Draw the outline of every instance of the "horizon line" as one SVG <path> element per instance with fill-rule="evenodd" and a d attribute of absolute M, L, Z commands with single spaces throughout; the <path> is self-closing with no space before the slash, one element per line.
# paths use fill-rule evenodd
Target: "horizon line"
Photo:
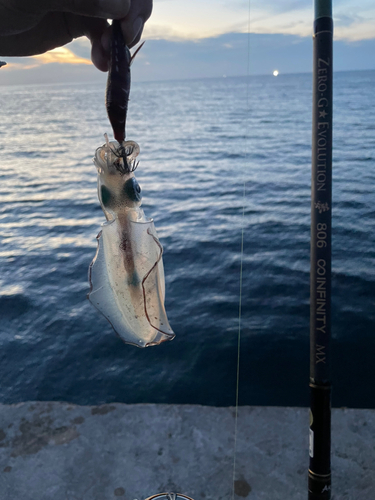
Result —
<path fill-rule="evenodd" d="M 207 76 L 188 78 L 178 78 L 146 80 L 133 80 L 132 83 L 158 83 L 180 81 L 211 80 L 241 78 L 271 77 L 275 79 L 285 76 L 312 75 L 312 71 L 307 71 L 303 72 L 284 72 L 280 73 L 275 77 L 272 73 L 264 73 L 245 75 L 247 74 L 235 75 Z M 85 84 L 86 85 L 96 85 L 102 82 L 103 78 L 99 79 L 92 81 L 87 81 L 55 82 L 47 82 L 43 83 L 27 82 L 14 84 L 4 83 L 4 84 L 0 82 L 0 87 L 20 87 L 36 85 L 37 86 L 57 86 Z M 340 73 L 369 72 L 375 71 L 375 68 L 371 69 L 350 69 L 333 71 L 334 74 Z M 107 73 L 98 73 L 104 75 Z M 59 64 L 57 63 L 49 63 L 52 64 Z"/>

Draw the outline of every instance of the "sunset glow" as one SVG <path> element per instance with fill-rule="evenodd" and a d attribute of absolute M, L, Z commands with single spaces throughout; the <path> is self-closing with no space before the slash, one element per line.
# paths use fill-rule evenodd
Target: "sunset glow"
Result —
<path fill-rule="evenodd" d="M 90 65 L 92 64 L 90 60 L 85 58 L 79 57 L 66 47 L 60 47 L 39 55 L 33 56 L 32 55 L 32 59 L 37 61 L 41 64 L 55 63 L 76 64 L 83 64 Z"/>
<path fill-rule="evenodd" d="M 229 3 L 223 0 L 167 0 L 155 1 L 152 15 L 145 25 L 142 40 L 150 40 L 137 58 L 137 65 L 133 67 L 135 79 L 147 80 L 163 78 L 165 74 L 177 78 L 223 75 L 231 76 L 240 74 L 246 65 L 238 59 L 247 57 L 244 52 L 250 49 L 251 57 L 250 71 L 256 74 L 275 74 L 273 68 L 280 66 L 283 74 L 312 70 L 308 60 L 311 55 L 311 47 L 313 12 L 311 3 L 286 0 L 252 0 L 250 14 L 248 0 L 237 0 Z M 63 47 L 32 57 L 10 57 L 5 59 L 8 64 L 0 70 L 0 84 L 7 84 L 34 81 L 81 79 L 83 74 L 90 81 L 100 76 L 90 59 L 91 45 L 87 37 L 80 37 Z M 375 5 L 373 0 L 362 0 L 358 3 L 353 0 L 337 2 L 334 12 L 335 39 L 338 64 L 335 70 L 364 70 L 373 68 L 373 55 L 375 48 Z M 54 63 L 52 73 L 50 63 Z M 43 67 L 45 74 L 40 74 Z"/>

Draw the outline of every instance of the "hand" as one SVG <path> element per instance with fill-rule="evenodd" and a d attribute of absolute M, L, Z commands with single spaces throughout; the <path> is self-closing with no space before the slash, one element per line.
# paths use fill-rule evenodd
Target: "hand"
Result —
<path fill-rule="evenodd" d="M 104 72 L 108 70 L 108 59 L 110 28 L 106 19 L 120 19 L 125 41 L 130 48 L 140 41 L 145 21 L 150 17 L 152 10 L 152 0 L 0 0 L 0 56 L 27 56 L 39 54 L 68 43 L 74 39 L 85 35 L 90 39 L 92 46 L 92 60 L 96 67 Z"/>

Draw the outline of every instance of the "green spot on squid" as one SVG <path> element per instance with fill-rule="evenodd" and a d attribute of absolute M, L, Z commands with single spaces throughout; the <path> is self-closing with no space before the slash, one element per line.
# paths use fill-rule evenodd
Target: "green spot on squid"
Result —
<path fill-rule="evenodd" d="M 123 187 L 123 192 L 126 198 L 134 202 L 137 202 L 141 201 L 142 197 L 141 193 L 141 189 L 137 181 L 137 180 L 133 177 L 126 181 Z"/>
<path fill-rule="evenodd" d="M 101 199 L 104 206 L 108 206 L 110 205 L 112 196 L 110 190 L 104 185 L 102 185 L 101 188 Z"/>

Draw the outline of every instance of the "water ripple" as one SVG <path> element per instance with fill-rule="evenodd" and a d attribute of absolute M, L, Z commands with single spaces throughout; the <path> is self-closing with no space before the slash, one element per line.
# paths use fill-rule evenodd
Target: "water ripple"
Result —
<path fill-rule="evenodd" d="M 240 394 L 240 404 L 307 404 L 305 392 L 308 376 L 310 183 L 311 79 L 307 74 L 274 77 L 255 77 L 250 80 L 250 114 L 246 109 L 247 79 L 237 78 L 134 84 L 129 109 L 128 135 L 142 145 L 137 177 L 143 189 L 145 213 L 154 219 L 165 250 L 166 306 L 177 337 L 172 343 L 143 351 L 122 344 L 102 317 L 87 302 L 87 268 L 96 251 L 96 235 L 104 218 L 97 200 L 93 155 L 109 128 L 103 102 L 104 89 L 96 85 L 2 87 L 0 98 L 1 119 L 0 252 L 1 279 L 0 300 L 1 325 L 0 338 L 0 400 L 9 403 L 25 400 L 66 400 L 82 404 L 97 404 L 105 401 L 234 404 L 242 212 L 244 220 L 242 376 L 247 378 Z M 375 267 L 374 194 L 375 178 L 374 99 L 375 71 L 335 75 L 334 125 L 333 256 L 333 337 L 338 353 L 353 359 L 352 339 L 356 339 L 355 353 L 361 362 L 351 368 L 352 388 L 335 389 L 336 406 L 375 406 L 370 395 L 356 390 L 363 382 L 359 368 L 375 346 Z M 366 384 L 375 383 L 374 363 L 366 367 Z"/>

